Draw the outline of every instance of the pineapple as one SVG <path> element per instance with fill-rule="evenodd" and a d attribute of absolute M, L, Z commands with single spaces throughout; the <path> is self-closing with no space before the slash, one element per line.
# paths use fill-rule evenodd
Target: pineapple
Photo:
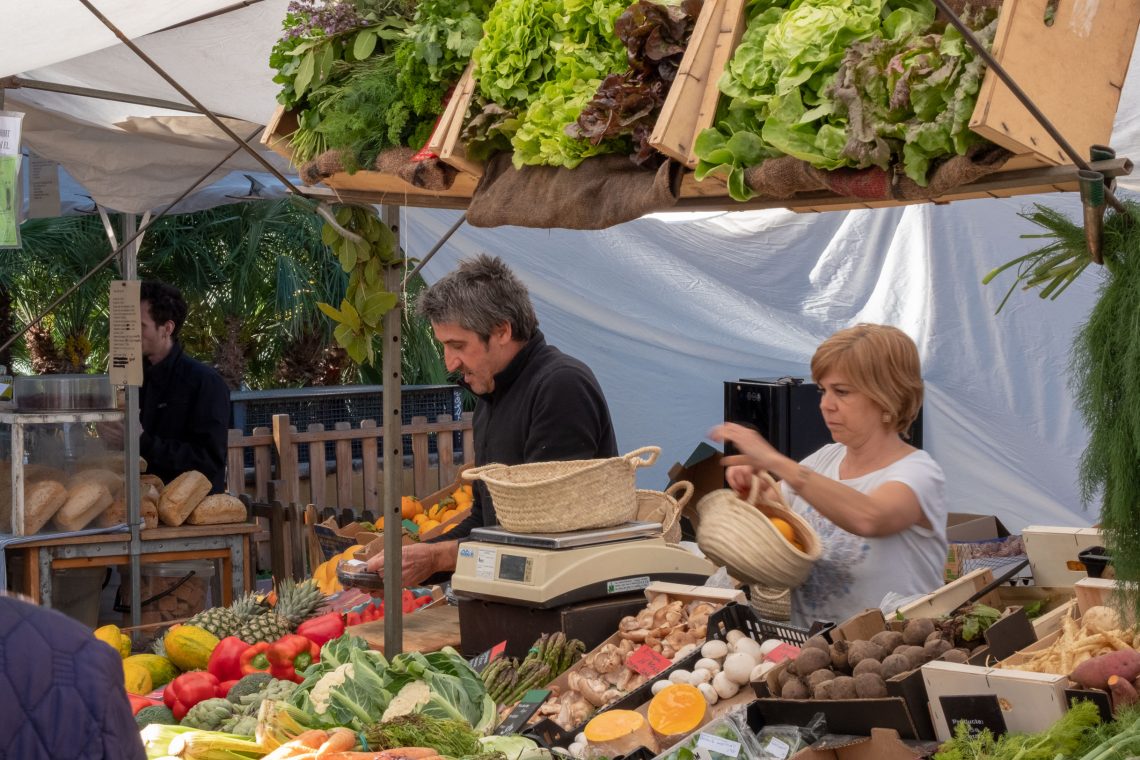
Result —
<path fill-rule="evenodd" d="M 300 623 L 312 616 L 326 598 L 311 578 L 299 584 L 289 580 L 280 582 L 277 587 L 278 601 L 272 610 L 252 617 L 239 627 L 235 635 L 247 643 L 272 642 L 295 630 Z"/>
<path fill-rule="evenodd" d="M 247 621 L 262 611 L 254 594 L 250 592 L 229 607 L 215 607 L 199 613 L 187 620 L 185 624 L 201 627 L 220 639 L 233 635 Z"/>

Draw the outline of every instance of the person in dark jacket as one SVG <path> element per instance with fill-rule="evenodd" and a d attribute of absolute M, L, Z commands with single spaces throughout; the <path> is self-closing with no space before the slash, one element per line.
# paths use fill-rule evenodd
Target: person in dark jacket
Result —
<path fill-rule="evenodd" d="M 605 397 L 590 368 L 545 342 L 526 287 L 499 258 L 482 255 L 461 262 L 458 268 L 423 293 L 416 308 L 431 322 L 436 339 L 442 344 L 447 371 L 463 375 L 459 383 L 477 396 L 474 421 L 474 464 L 499 463 L 509 465 L 546 461 L 617 457 L 616 438 Z M 455 570 L 458 541 L 476 527 L 496 525 L 494 507 L 483 483 L 475 483 L 471 516 L 439 540 L 403 547 L 402 578 L 404 585 L 419 583 L 436 574 Z M 369 559 L 368 569 L 383 573 L 383 553 Z"/>
<path fill-rule="evenodd" d="M 186 471 L 197 470 L 211 480 L 212 493 L 224 492 L 228 431 L 230 420 L 230 390 L 218 372 L 186 354 L 177 338 L 189 311 L 180 292 L 171 285 L 147 280 L 141 286 L 141 343 L 145 359 L 143 384 L 140 390 L 140 454 L 147 462 L 148 470 L 167 483 Z M 115 446 L 115 433 L 101 427 L 103 437 Z"/>
<path fill-rule="evenodd" d="M 146 754 L 124 688 L 123 664 L 119 653 L 93 636 L 92 632 L 79 623 L 58 612 L 0 594 L 0 696 L 4 709 L 0 711 L 0 757 L 27 760 L 145 760 Z"/>

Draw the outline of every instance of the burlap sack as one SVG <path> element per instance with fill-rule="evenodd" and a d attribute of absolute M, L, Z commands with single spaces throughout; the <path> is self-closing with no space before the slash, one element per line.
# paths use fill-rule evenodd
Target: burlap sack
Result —
<path fill-rule="evenodd" d="M 416 187 L 434 191 L 446 190 L 451 187 L 457 175 L 457 170 L 434 157 L 416 161 L 411 160 L 417 151 L 410 148 L 401 147 L 383 151 L 377 157 L 371 169 L 389 175 L 395 176 Z M 299 175 L 303 183 L 310 185 L 316 184 L 334 174 L 345 171 L 342 151 L 330 149 L 312 161 L 306 163 L 299 168 Z"/>
<path fill-rule="evenodd" d="M 745 182 L 760 198 L 789 199 L 799 194 L 826 191 L 839 196 L 868 200 L 924 200 L 934 198 L 998 171 L 1013 154 L 993 144 L 980 144 L 968 150 L 966 155 L 952 157 L 937 164 L 926 187 L 920 186 L 895 167 L 888 171 L 875 167 L 864 169 L 841 169 L 829 171 L 814 168 L 802 160 L 787 156 L 767 160 L 745 171 Z"/>
<path fill-rule="evenodd" d="M 666 162 L 655 172 L 638 167 L 625 155 L 611 155 L 588 158 L 573 170 L 558 167 L 528 166 L 518 171 L 513 167 L 510 154 L 499 153 L 489 161 L 467 211 L 467 223 L 477 227 L 515 226 L 537 228 L 602 229 L 672 207 L 679 197 L 681 167 L 674 162 Z"/>

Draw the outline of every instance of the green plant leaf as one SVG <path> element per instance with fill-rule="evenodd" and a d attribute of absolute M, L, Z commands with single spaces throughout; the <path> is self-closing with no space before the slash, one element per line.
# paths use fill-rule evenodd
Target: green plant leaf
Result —
<path fill-rule="evenodd" d="M 338 258 L 342 268 L 346 272 L 351 272 L 357 263 L 357 246 L 350 241 L 345 241 L 346 244 L 341 247 L 338 253 Z"/>
<path fill-rule="evenodd" d="M 298 99 L 305 93 L 313 79 L 316 61 L 313 52 L 309 50 L 302 58 L 298 68 L 297 75 L 294 81 L 294 90 Z"/>
<path fill-rule="evenodd" d="M 378 40 L 376 32 L 370 29 L 365 29 L 356 34 L 352 47 L 352 55 L 357 61 L 361 61 L 371 56 L 376 47 Z"/>
<path fill-rule="evenodd" d="M 360 331 L 362 328 L 362 322 L 358 312 L 351 302 L 344 298 L 341 303 L 340 309 L 343 316 L 343 323 L 350 326 L 355 331 Z"/>
<path fill-rule="evenodd" d="M 397 294 L 384 291 L 367 294 L 362 300 L 358 307 L 361 320 L 367 325 L 374 328 L 379 328 L 383 317 L 386 313 L 396 306 L 399 300 Z"/>
<path fill-rule="evenodd" d="M 330 304 L 322 302 L 318 302 L 316 305 L 320 311 L 338 323 L 342 323 L 344 318 L 341 312 Z"/>

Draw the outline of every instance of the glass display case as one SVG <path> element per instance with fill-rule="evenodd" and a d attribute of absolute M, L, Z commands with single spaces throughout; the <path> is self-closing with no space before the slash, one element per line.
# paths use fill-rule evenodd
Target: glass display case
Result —
<path fill-rule="evenodd" d="M 110 383 L 105 375 L 16 377 L 12 408 L 0 411 L 0 532 L 20 536 L 79 530 L 90 527 L 108 527 L 126 520 L 121 497 L 125 476 L 124 456 L 120 446 L 124 414 L 114 408 Z M 111 508 L 118 501 L 120 515 Z"/>

